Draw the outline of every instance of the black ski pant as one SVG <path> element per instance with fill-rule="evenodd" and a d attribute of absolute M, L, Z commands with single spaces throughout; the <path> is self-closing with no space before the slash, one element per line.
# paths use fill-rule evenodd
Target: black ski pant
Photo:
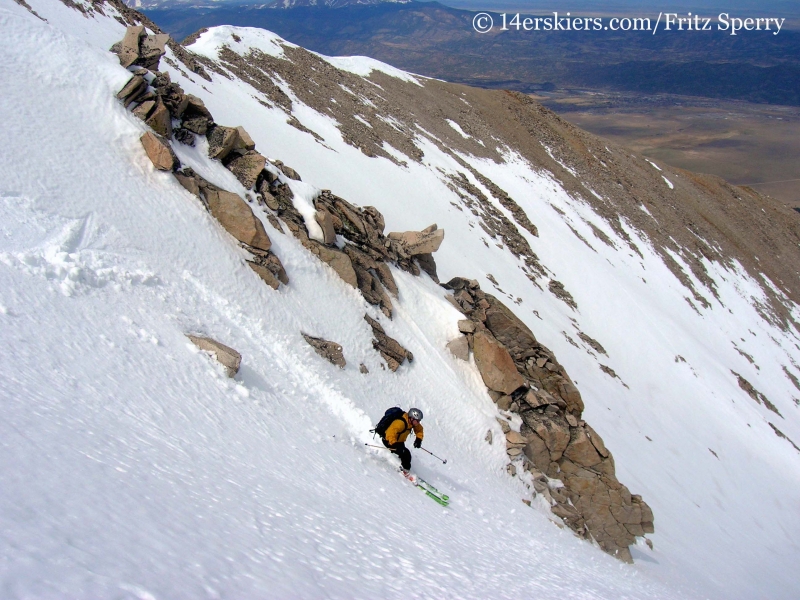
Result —
<path fill-rule="evenodd" d="M 383 444 L 400 457 L 402 469 L 410 470 L 411 460 L 411 454 L 403 442 L 398 442 L 394 444 L 390 444 L 386 439 L 382 439 Z"/>

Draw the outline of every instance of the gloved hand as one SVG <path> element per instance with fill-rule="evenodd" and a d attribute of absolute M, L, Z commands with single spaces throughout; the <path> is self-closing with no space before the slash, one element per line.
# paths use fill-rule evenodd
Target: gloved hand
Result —
<path fill-rule="evenodd" d="M 421 448 L 422 444 L 422 439 L 420 438 L 416 438 L 413 444 L 414 447 L 418 449 Z"/>

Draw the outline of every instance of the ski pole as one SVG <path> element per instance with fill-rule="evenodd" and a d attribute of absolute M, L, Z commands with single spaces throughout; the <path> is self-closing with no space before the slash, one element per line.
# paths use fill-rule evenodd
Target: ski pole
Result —
<path fill-rule="evenodd" d="M 365 443 L 364 445 L 369 447 L 378 448 L 376 449 L 392 450 L 392 448 L 382 446 L 372 445 L 374 444 Z"/>
<path fill-rule="evenodd" d="M 447 463 L 447 460 L 441 458 L 424 448 L 423 449 L 420 445 L 420 449 L 435 457 L 436 458 L 441 461 L 445 464 Z"/>

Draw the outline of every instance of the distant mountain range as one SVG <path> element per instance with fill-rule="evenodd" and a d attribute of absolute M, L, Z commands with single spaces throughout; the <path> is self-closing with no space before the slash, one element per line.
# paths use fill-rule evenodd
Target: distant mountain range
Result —
<path fill-rule="evenodd" d="M 800 105 L 800 32 L 784 29 L 777 35 L 752 32 L 734 37 L 722 31 L 694 32 L 660 32 L 656 35 L 634 32 L 592 31 L 542 31 L 534 32 L 500 31 L 497 27 L 487 34 L 477 34 L 472 27 L 474 12 L 451 8 L 435 2 L 381 2 L 373 5 L 345 4 L 348 0 L 336 0 L 336 10 L 328 6 L 296 6 L 290 10 L 274 10 L 268 5 L 219 5 L 212 7 L 185 6 L 145 9 L 146 15 L 179 40 L 202 28 L 225 24 L 266 28 L 293 42 L 326 55 L 366 55 L 410 71 L 450 81 L 492 88 L 506 88 L 524 92 L 571 87 L 691 95 L 793 105 Z"/>

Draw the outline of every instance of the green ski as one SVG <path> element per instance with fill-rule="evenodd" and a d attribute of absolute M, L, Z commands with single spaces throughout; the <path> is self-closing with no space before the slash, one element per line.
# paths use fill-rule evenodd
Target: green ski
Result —
<path fill-rule="evenodd" d="M 432 499 L 441 505 L 446 507 L 449 506 L 449 496 L 442 493 L 436 488 L 421 478 L 417 477 L 417 481 L 416 485 Z"/>

